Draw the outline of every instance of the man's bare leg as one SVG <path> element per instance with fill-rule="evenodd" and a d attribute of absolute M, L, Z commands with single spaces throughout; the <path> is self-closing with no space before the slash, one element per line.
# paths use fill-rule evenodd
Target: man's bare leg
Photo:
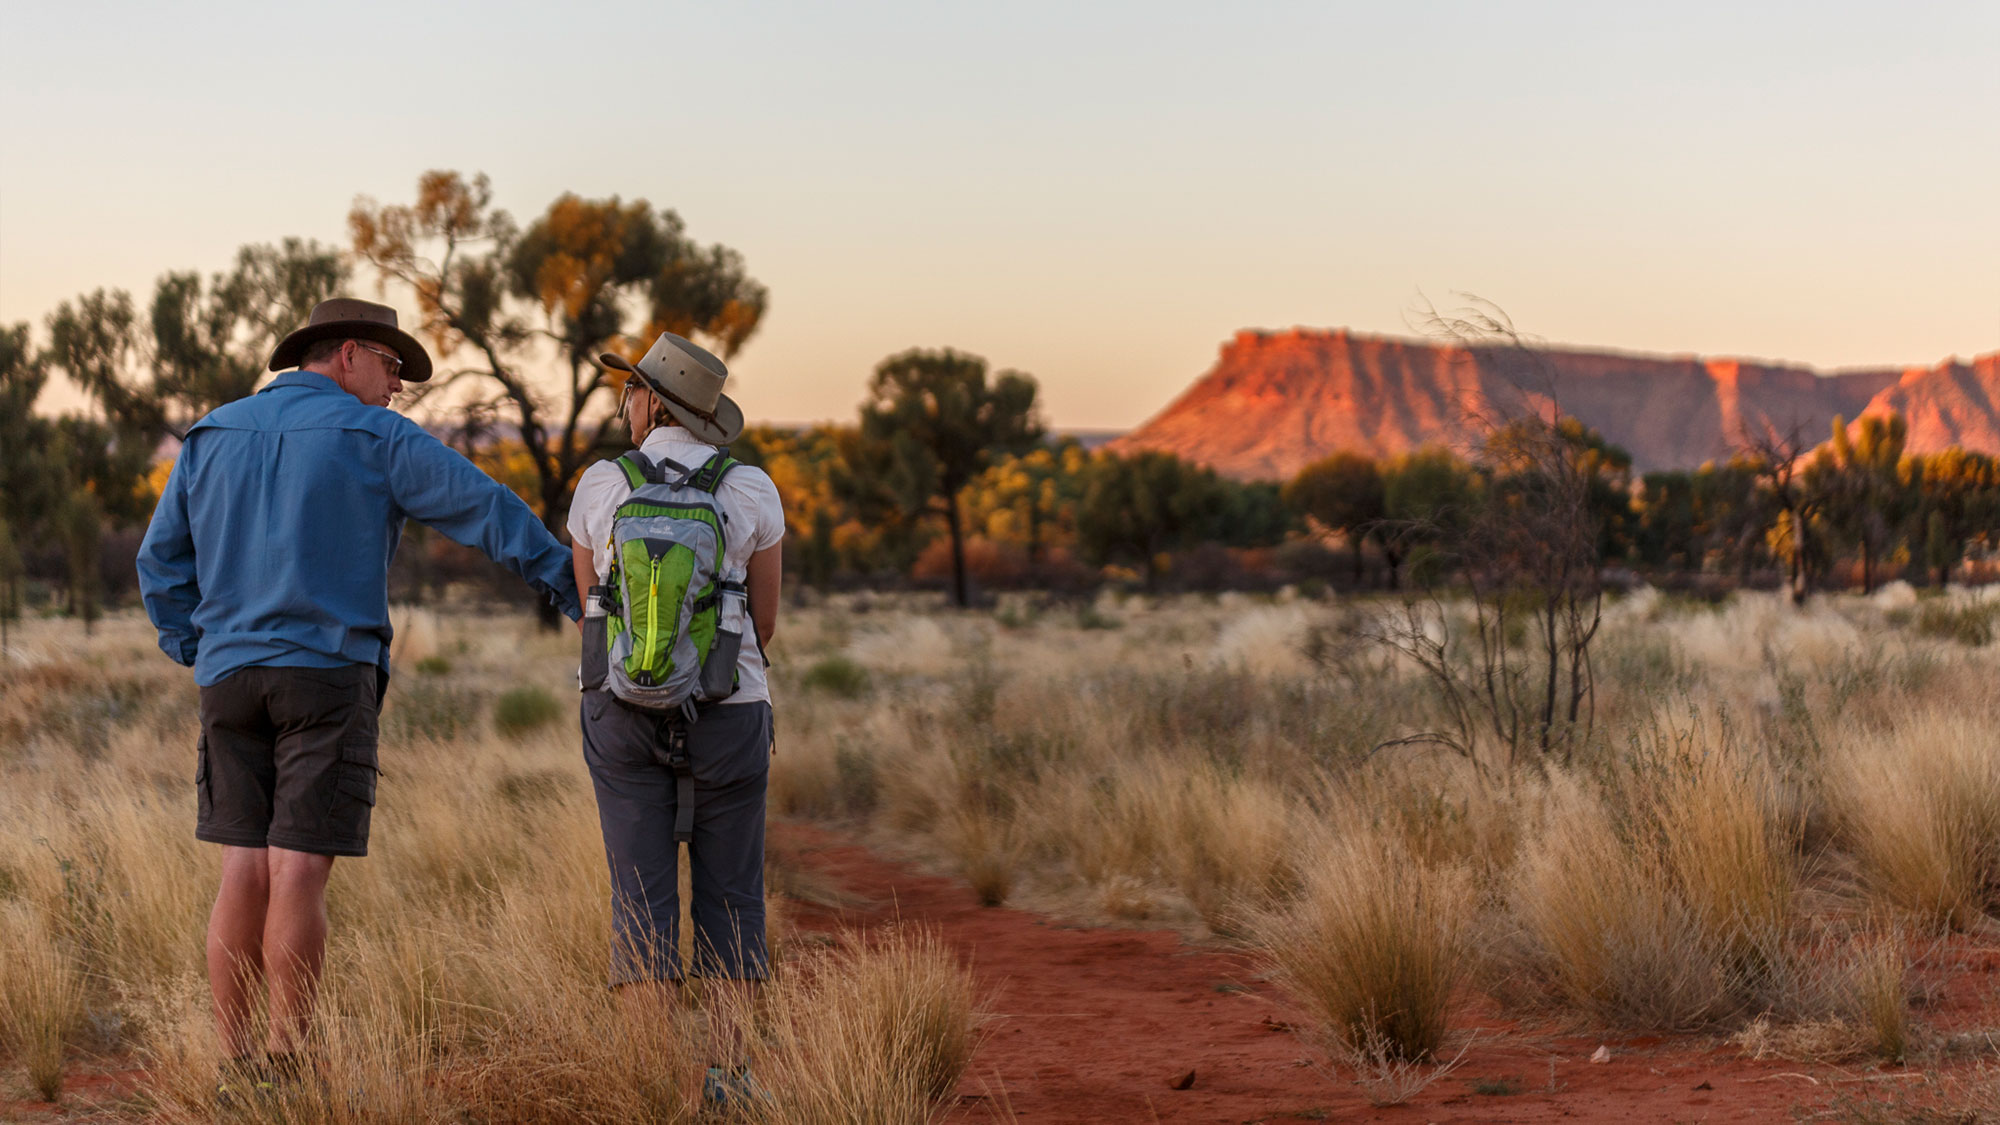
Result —
<path fill-rule="evenodd" d="M 270 1019 L 267 1053 L 284 1056 L 302 1049 L 311 1028 L 317 986 L 323 965 L 327 928 L 325 893 L 334 857 L 274 848 L 269 849 L 269 902 L 263 933 L 264 962 L 268 979 Z"/>
<path fill-rule="evenodd" d="M 263 986 L 265 974 L 263 947 L 270 882 L 266 849 L 224 846 L 220 887 L 212 909 L 206 940 L 206 956 L 218 1034 L 225 1057 L 235 1058 L 250 1055 L 253 1045 L 250 1022 L 256 994 Z"/>

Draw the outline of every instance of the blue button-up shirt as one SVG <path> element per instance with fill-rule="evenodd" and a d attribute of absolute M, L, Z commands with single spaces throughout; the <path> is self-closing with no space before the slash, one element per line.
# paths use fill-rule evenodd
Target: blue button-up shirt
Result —
<path fill-rule="evenodd" d="M 322 374 L 298 370 L 280 376 L 257 394 L 216 409 L 189 430 L 140 548 L 137 565 L 142 598 L 167 656 L 194 668 L 196 682 L 206 687 L 249 665 L 331 667 L 352 663 L 377 665 L 387 674 L 391 635 L 386 574 L 408 516 L 509 567 L 574 619 L 581 614 L 569 552 L 549 533 L 523 501 L 414 422 L 390 409 L 363 404 Z"/>

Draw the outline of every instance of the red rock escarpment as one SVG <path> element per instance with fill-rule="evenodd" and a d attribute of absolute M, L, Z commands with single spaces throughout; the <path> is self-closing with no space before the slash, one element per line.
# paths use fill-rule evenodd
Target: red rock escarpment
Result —
<path fill-rule="evenodd" d="M 1151 420 L 1111 445 L 1116 450 L 1163 449 L 1241 479 L 1284 479 L 1312 461 L 1343 449 L 1381 458 L 1432 443 L 1469 451 L 1492 422 L 1529 411 L 1547 412 L 1554 402 L 1631 453 L 1637 469 L 1688 468 L 1730 456 L 1747 435 L 1798 430 L 1808 444 L 1824 439 L 1833 418 L 1900 410 L 1910 421 L 1909 449 L 1921 453 L 1955 444 L 2000 454 L 2000 353 L 1928 368 L 1855 370 L 1823 375 L 1809 368 L 1736 360 L 1546 348 L 1527 353 L 1326 330 L 1296 329 L 1282 332 L 1243 331 L 1223 347 L 1217 365 Z"/>

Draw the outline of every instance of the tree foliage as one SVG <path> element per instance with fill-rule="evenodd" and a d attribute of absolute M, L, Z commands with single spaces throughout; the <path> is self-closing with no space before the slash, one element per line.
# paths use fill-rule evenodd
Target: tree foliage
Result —
<path fill-rule="evenodd" d="M 531 502 L 551 532 L 560 532 L 576 479 L 589 464 L 623 446 L 622 421 L 609 406 L 616 383 L 594 360 L 601 351 L 640 355 L 660 331 L 670 330 L 702 341 L 726 358 L 734 354 L 760 325 L 769 297 L 733 250 L 692 241 L 677 213 L 644 202 L 561 196 L 523 230 L 507 212 L 495 207 L 488 177 L 433 170 L 420 177 L 414 201 L 398 205 L 360 199 L 348 215 L 353 250 L 385 288 L 394 284 L 414 297 L 419 311 L 417 329 L 435 351 L 438 371 L 418 396 L 464 429 L 503 432 L 518 440 L 536 480 Z"/>
<path fill-rule="evenodd" d="M 314 242 L 288 238 L 280 246 L 252 245 L 241 248 L 231 270 L 213 275 L 205 285 L 198 272 L 169 272 L 158 279 L 147 314 L 141 319 L 128 292 L 100 289 L 63 303 L 48 318 L 48 361 L 89 394 L 118 429 L 150 441 L 181 438 L 191 424 L 216 407 L 250 394 L 267 372 L 269 356 L 283 336 L 305 323 L 313 306 L 336 293 L 346 275 L 336 251 Z"/>
<path fill-rule="evenodd" d="M 1041 440 L 1044 430 L 1036 403 L 1037 386 L 1031 376 L 1004 370 L 989 379 L 984 359 L 955 351 L 914 349 L 886 358 L 875 369 L 862 410 L 857 440 L 847 453 L 849 494 L 877 493 L 877 509 L 893 504 L 907 512 L 941 516 L 952 546 L 954 599 L 959 606 L 970 604 L 964 553 L 965 534 L 961 492 L 1000 455 L 1026 452 Z"/>

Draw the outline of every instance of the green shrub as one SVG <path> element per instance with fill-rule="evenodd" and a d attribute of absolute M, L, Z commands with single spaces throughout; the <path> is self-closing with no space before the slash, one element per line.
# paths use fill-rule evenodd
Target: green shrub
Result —
<path fill-rule="evenodd" d="M 470 724 L 475 722 L 481 702 L 480 696 L 468 691 L 450 688 L 431 677 L 417 677 L 407 681 L 395 680 L 385 698 L 381 714 L 382 730 L 385 737 L 394 741 L 436 740 L 445 741 L 455 738 Z"/>
<path fill-rule="evenodd" d="M 568 775 L 552 769 L 540 769 L 521 772 L 509 772 L 500 779 L 497 789 L 502 799 L 515 807 L 524 809 L 558 800 L 571 788 L 573 783 Z"/>
<path fill-rule="evenodd" d="M 808 669 L 803 678 L 804 688 L 851 699 L 859 698 L 867 694 L 871 686 L 869 673 L 865 667 L 844 654 L 833 654 L 819 660 Z"/>
<path fill-rule="evenodd" d="M 531 686 L 513 689 L 500 696 L 496 703 L 493 722 L 495 730 L 504 737 L 519 738 L 534 730 L 557 721 L 563 714 L 561 706 L 544 688 Z"/>
<path fill-rule="evenodd" d="M 1088 604 L 1079 610 L 1077 618 L 1077 627 L 1082 630 L 1110 630 L 1122 627 L 1123 622 L 1114 616 L 1101 612 L 1095 604 Z"/>
<path fill-rule="evenodd" d="M 440 676 L 449 674 L 452 669 L 450 662 L 442 656 L 429 656 L 418 661 L 415 666 L 415 670 L 420 674 L 430 676 Z"/>
<path fill-rule="evenodd" d="M 1961 643 L 1969 647 L 1981 647 L 1993 640 L 1995 616 L 2000 614 L 2000 603 L 1988 603 L 1966 606 L 1956 606 L 1939 601 L 1928 601 L 1919 608 L 1915 624 L 1920 634 Z"/>

